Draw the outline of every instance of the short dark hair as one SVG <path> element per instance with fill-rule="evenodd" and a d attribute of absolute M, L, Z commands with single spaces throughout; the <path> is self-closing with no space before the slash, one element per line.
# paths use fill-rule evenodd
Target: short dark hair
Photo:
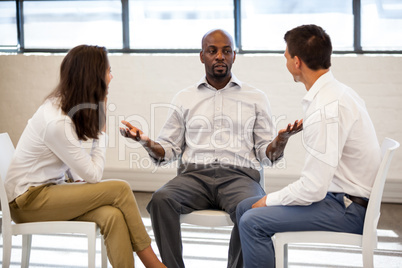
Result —
<path fill-rule="evenodd" d="M 289 31 L 285 34 L 284 38 L 287 44 L 288 51 L 291 57 L 298 56 L 311 70 L 328 69 L 331 65 L 331 61 L 332 47 L 331 40 L 329 36 L 321 27 L 316 25 L 311 24 L 309 25 L 303 25 L 295 28 Z"/>
<path fill-rule="evenodd" d="M 104 102 L 106 96 L 107 86 L 105 79 L 107 68 L 109 68 L 109 63 L 107 55 L 107 49 L 104 47 L 84 45 L 80 45 L 71 49 L 62 61 L 60 69 L 60 80 L 58 85 L 52 93 L 47 98 L 55 97 L 59 99 L 61 109 L 66 115 L 70 116 L 74 124 L 77 135 L 80 140 L 97 139 L 106 122 Z"/>

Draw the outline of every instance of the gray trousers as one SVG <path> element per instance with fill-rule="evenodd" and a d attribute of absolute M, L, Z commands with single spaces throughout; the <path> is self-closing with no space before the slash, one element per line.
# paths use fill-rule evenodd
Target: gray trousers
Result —
<path fill-rule="evenodd" d="M 266 195 L 259 183 L 260 175 L 258 171 L 253 169 L 235 166 L 217 164 L 205 165 L 188 164 L 180 166 L 178 175 L 163 186 L 154 193 L 151 200 L 148 205 L 147 209 L 151 216 L 153 230 L 155 235 L 156 242 L 164 264 L 170 268 L 175 268 L 184 267 L 182 252 L 182 247 L 180 223 L 180 215 L 190 213 L 195 210 L 210 209 L 220 209 L 229 213 L 234 225 L 231 235 L 228 258 L 228 268 L 243 267 L 243 263 L 241 249 L 239 233 L 236 218 L 236 207 L 239 202 L 249 197 Z"/>

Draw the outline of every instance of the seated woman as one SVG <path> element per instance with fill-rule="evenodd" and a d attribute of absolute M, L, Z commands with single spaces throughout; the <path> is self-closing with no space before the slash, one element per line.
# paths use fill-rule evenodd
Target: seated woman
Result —
<path fill-rule="evenodd" d="M 71 49 L 62 62 L 60 72 L 60 81 L 57 87 L 46 99 L 29 121 L 19 141 L 6 178 L 5 184 L 13 220 L 18 223 L 41 221 L 56 221 L 71 220 L 96 222 L 104 237 L 108 256 L 113 268 L 134 267 L 133 251 L 137 252 L 139 257 L 146 267 L 165 267 L 157 258 L 151 247 L 151 240 L 147 233 L 142 221 L 135 198 L 128 184 L 124 181 L 114 180 L 101 181 L 104 167 L 107 137 L 105 133 L 106 117 L 106 106 L 109 84 L 112 78 L 107 52 L 104 47 L 82 45 Z M 81 146 L 81 142 L 92 139 L 92 148 L 90 154 Z M 65 174 L 69 174 L 73 182 L 66 183 Z"/>

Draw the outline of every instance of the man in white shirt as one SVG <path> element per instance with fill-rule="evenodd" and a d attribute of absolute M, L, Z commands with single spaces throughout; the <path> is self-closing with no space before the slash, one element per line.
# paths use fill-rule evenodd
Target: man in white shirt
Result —
<path fill-rule="evenodd" d="M 239 202 L 248 197 L 265 195 L 264 191 L 259 184 L 261 164 L 270 165 L 281 157 L 289 137 L 302 129 L 302 123 L 297 121 L 279 132 L 277 138 L 273 132 L 270 107 L 267 96 L 261 91 L 239 81 L 230 71 L 236 55 L 232 38 L 228 33 L 222 30 L 213 30 L 203 36 L 200 60 L 205 66 L 206 75 L 195 85 L 181 91 L 175 96 L 166 122 L 156 142 L 152 141 L 138 129 L 124 121 L 127 128 L 121 130 L 123 136 L 129 137 L 140 142 L 157 164 L 164 164 L 181 158 L 182 163 L 177 176 L 155 192 L 147 208 L 151 216 L 153 229 L 158 247 L 164 264 L 168 267 L 184 267 L 180 229 L 180 215 L 203 209 L 222 209 L 229 213 L 234 224 L 229 250 L 228 267 L 243 267 L 241 249 L 236 218 L 236 207 Z"/>
<path fill-rule="evenodd" d="M 288 31 L 285 35 L 287 46 L 285 53 L 287 67 L 296 82 L 302 82 L 308 91 L 302 101 L 303 113 L 303 144 L 306 150 L 305 164 L 299 180 L 276 192 L 261 197 L 247 198 L 236 207 L 245 267 L 275 267 L 275 256 L 271 238 L 276 232 L 323 230 L 356 233 L 362 233 L 367 203 L 381 159 L 380 148 L 373 125 L 363 101 L 352 89 L 337 81 L 330 70 L 332 47 L 330 38 L 321 27 L 314 25 L 304 25 Z"/>

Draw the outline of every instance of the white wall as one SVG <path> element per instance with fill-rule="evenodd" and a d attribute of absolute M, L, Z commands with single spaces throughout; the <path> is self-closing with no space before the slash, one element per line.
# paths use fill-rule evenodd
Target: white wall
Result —
<path fill-rule="evenodd" d="M 175 175 L 175 168 L 171 167 L 155 169 L 142 148 L 118 136 L 119 121 L 124 118 L 136 121 L 141 128 L 153 138 L 157 135 L 164 121 L 167 110 L 160 105 L 169 103 L 176 92 L 198 81 L 204 74 L 204 68 L 196 54 L 182 55 L 112 55 L 110 57 L 114 78 L 110 85 L 108 120 L 110 141 L 104 178 L 116 177 L 128 180 L 135 190 L 153 191 Z M 390 137 L 402 142 L 402 72 L 402 56 L 338 56 L 334 55 L 332 70 L 336 78 L 355 89 L 365 101 L 377 131 L 379 142 L 385 137 Z M 57 85 L 59 65 L 64 55 L 0 55 L 0 132 L 9 132 L 15 146 L 26 124 L 46 95 Z M 286 69 L 284 56 L 280 55 L 238 55 L 232 70 L 238 78 L 263 90 L 269 97 L 274 118 L 278 129 L 295 120 L 301 118 L 302 113 L 300 101 L 306 92 L 302 84 L 296 84 Z M 301 135 L 297 134 L 287 145 L 284 160 L 275 167 L 265 170 L 267 192 L 274 191 L 297 179 L 304 161 L 304 150 L 301 143 Z M 389 174 L 384 195 L 384 201 L 402 202 L 402 149 L 396 152 Z"/>

